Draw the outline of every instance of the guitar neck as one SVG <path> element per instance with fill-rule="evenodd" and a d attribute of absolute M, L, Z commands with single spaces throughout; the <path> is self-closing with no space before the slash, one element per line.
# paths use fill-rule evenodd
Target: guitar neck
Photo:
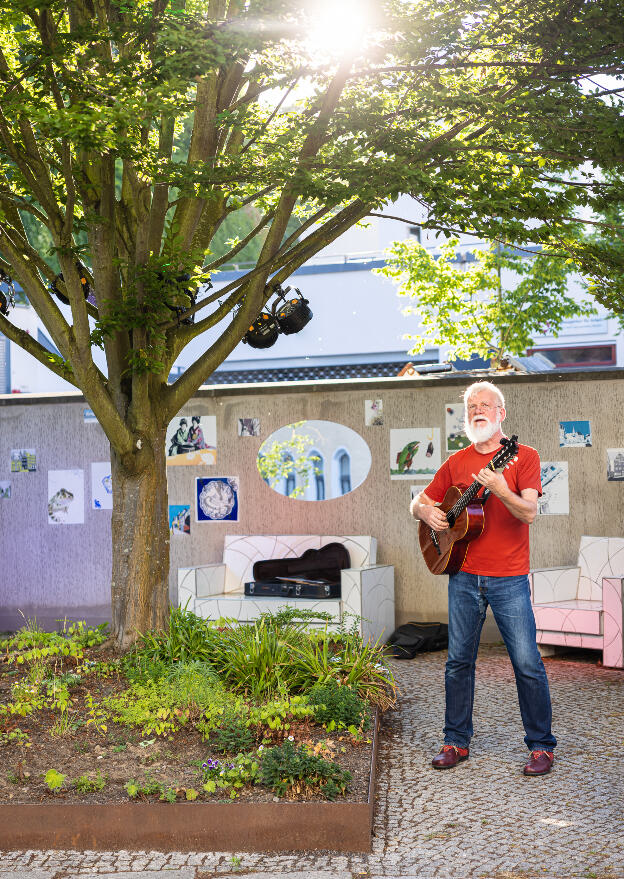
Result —
<path fill-rule="evenodd" d="M 450 513 L 455 520 L 476 496 L 481 488 L 483 488 L 482 484 L 475 480 L 461 496 L 456 502 L 451 509 L 447 511 L 447 519 Z M 495 470 L 492 460 L 486 465 L 486 469 Z"/>

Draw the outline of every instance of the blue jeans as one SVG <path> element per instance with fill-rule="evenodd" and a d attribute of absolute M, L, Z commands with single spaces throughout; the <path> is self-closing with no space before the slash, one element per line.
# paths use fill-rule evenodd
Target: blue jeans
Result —
<path fill-rule="evenodd" d="M 472 717 L 475 683 L 475 665 L 481 632 L 489 603 L 504 641 L 514 669 L 521 715 L 526 735 L 524 740 L 529 750 L 552 750 L 557 744 L 551 730 L 552 711 L 547 676 L 536 644 L 536 630 L 527 576 L 493 577 L 460 572 L 449 577 L 449 648 L 445 674 L 446 709 L 444 733 L 444 743 L 467 748 L 473 734 Z"/>

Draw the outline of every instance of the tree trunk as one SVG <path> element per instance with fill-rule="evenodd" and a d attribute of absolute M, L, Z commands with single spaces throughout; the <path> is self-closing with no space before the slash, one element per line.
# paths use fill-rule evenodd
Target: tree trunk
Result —
<path fill-rule="evenodd" d="M 113 632 L 117 647 L 123 649 L 131 645 L 139 634 L 150 629 L 165 627 L 169 611 L 169 535 L 165 448 L 165 431 L 159 430 L 152 433 L 152 446 L 145 448 L 145 441 L 135 460 L 126 463 L 111 449 L 111 458 L 114 505 L 112 517 L 112 581 L 111 585 Z"/>

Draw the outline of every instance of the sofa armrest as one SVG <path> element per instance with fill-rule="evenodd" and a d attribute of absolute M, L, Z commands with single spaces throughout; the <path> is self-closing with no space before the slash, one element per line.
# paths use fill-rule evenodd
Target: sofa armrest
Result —
<path fill-rule="evenodd" d="M 395 624 L 394 571 L 393 565 L 375 565 L 341 570 L 341 587 L 343 607 L 343 614 L 351 614 L 361 618 L 361 629 L 364 639 L 374 642 L 383 637 L 387 638 L 394 628 Z"/>
<path fill-rule="evenodd" d="M 184 590 L 186 594 L 190 593 L 195 597 L 203 598 L 224 593 L 226 589 L 227 569 L 223 563 L 219 563 L 178 569 L 178 591 Z"/>
<path fill-rule="evenodd" d="M 602 581 L 603 621 L 604 642 L 603 651 L 603 665 L 609 667 L 624 668 L 624 577 L 604 577 Z"/>
<path fill-rule="evenodd" d="M 576 600 L 580 573 L 580 567 L 555 567 L 546 569 L 533 569 L 530 573 L 532 603 L 537 605 L 561 601 Z"/>

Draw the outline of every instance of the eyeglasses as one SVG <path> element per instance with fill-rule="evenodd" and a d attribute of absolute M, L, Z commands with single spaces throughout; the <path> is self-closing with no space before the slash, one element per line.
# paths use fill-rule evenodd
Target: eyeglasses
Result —
<path fill-rule="evenodd" d="M 488 412 L 494 409 L 501 408 L 500 404 L 491 404 L 484 402 L 485 403 L 468 404 L 466 408 L 469 413 L 473 413 L 479 409 L 483 410 L 484 412 Z"/>

